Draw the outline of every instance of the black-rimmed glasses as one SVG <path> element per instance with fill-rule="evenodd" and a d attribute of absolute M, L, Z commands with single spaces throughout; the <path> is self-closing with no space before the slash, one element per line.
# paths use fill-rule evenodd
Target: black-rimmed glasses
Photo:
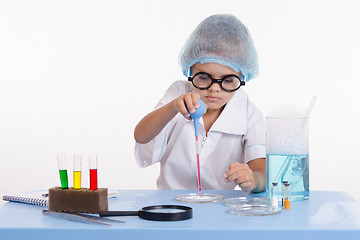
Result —
<path fill-rule="evenodd" d="M 203 90 L 209 89 L 212 85 L 214 83 L 219 83 L 221 87 L 224 91 L 231 92 L 238 90 L 242 85 L 245 85 L 245 81 L 242 80 L 239 76 L 232 74 L 233 75 L 228 75 L 221 79 L 214 79 L 207 73 L 203 72 L 199 72 L 194 75 L 195 76 L 189 77 L 188 76 L 188 81 L 192 82 L 193 86 L 198 89 Z"/>

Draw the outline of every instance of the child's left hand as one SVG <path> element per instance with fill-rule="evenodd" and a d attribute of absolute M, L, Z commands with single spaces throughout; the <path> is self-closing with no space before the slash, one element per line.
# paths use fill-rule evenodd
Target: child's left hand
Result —
<path fill-rule="evenodd" d="M 256 184 L 255 180 L 254 173 L 247 164 L 243 163 L 235 162 L 231 164 L 230 163 L 229 169 L 225 174 L 225 181 L 229 182 L 234 181 L 237 183 L 244 192 L 248 192 L 256 188 Z"/>

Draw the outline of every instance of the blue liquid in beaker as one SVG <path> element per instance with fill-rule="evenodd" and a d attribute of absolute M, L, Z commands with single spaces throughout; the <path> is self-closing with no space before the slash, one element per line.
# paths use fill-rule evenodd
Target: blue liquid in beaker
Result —
<path fill-rule="evenodd" d="M 304 200 L 309 198 L 309 155 L 307 154 L 296 155 L 274 154 L 267 154 L 266 160 L 267 176 L 266 191 L 268 196 L 269 196 L 272 183 L 277 182 L 279 186 L 282 186 L 282 181 L 288 181 L 291 186 L 291 201 L 295 201 Z"/>

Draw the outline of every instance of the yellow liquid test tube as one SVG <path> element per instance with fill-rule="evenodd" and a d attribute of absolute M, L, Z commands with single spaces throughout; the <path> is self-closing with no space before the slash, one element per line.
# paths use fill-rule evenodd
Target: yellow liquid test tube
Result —
<path fill-rule="evenodd" d="M 80 155 L 74 155 L 73 164 L 73 175 L 74 189 L 78 190 L 81 189 L 81 176 L 82 160 L 82 156 Z"/>
<path fill-rule="evenodd" d="M 74 189 L 79 189 L 77 190 L 81 189 L 81 171 L 74 171 L 73 173 L 74 185 Z"/>

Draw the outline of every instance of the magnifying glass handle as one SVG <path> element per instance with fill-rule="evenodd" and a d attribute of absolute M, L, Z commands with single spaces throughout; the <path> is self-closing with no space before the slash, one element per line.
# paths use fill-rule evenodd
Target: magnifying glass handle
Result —
<path fill-rule="evenodd" d="M 100 211 L 99 214 L 100 217 L 104 217 L 119 216 L 139 216 L 139 211 Z"/>

